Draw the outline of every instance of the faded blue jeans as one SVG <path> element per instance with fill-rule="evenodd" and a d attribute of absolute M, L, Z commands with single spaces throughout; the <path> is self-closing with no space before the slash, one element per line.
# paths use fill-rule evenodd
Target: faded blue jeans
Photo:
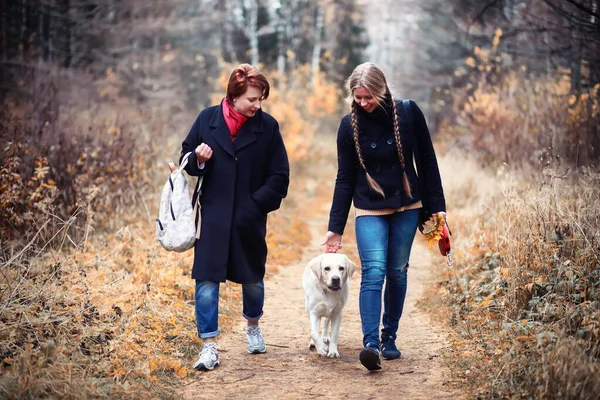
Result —
<path fill-rule="evenodd" d="M 380 345 L 379 331 L 382 305 L 382 288 L 385 279 L 383 326 L 381 337 L 381 341 L 391 340 L 395 341 L 401 315 L 403 310 L 407 287 L 407 275 L 409 258 L 418 223 L 419 210 L 415 209 L 382 216 L 361 216 L 357 218 L 355 225 L 357 243 L 361 266 L 361 281 L 359 303 L 363 335 L 363 345 L 370 343 Z"/>
<path fill-rule="evenodd" d="M 218 328 L 218 320 L 219 282 L 203 281 L 196 280 L 195 299 L 195 308 L 197 328 L 199 337 L 203 339 L 219 336 L 220 332 Z M 264 298 L 264 280 L 254 284 L 242 284 L 243 310 L 243 317 L 249 321 L 258 321 L 263 314 Z"/>

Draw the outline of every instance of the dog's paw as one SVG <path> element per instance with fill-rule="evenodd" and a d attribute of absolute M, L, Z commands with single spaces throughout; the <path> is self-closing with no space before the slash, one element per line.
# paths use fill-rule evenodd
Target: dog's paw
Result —
<path fill-rule="evenodd" d="M 326 346 L 317 344 L 316 347 L 317 354 L 320 356 L 327 356 L 328 354 L 328 350 Z"/>
<path fill-rule="evenodd" d="M 329 350 L 327 354 L 327 357 L 330 358 L 340 358 L 340 354 L 339 353 L 337 350 Z"/>
<path fill-rule="evenodd" d="M 317 349 L 317 352 L 319 356 L 328 356 L 329 353 L 328 353 L 327 349 L 323 348 L 324 349 Z"/>

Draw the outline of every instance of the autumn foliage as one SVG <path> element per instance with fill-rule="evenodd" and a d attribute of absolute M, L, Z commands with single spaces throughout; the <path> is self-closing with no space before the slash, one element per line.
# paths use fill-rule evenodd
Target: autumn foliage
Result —
<path fill-rule="evenodd" d="M 452 146 L 475 152 L 482 159 L 493 164 L 506 163 L 514 167 L 526 165 L 544 166 L 557 160 L 577 166 L 586 165 L 596 165 L 600 159 L 600 84 L 577 94 L 571 83 L 569 69 L 561 68 L 543 76 L 529 74 L 526 68 L 513 65 L 509 57 L 497 49 L 503 31 L 497 30 L 492 48 L 475 48 L 472 56 L 467 59 L 464 66 L 456 71 L 457 79 L 465 84 L 453 89 L 455 121 L 445 128 Z"/>
<path fill-rule="evenodd" d="M 523 69 L 502 64 L 502 56 L 493 49 L 477 49 L 467 63 L 474 81 L 455 93 L 455 122 L 448 124 L 440 139 L 448 151 L 442 162 L 442 170 L 455 171 L 443 177 L 453 229 L 454 268 L 440 267 L 438 294 L 446 306 L 443 315 L 453 330 L 453 358 L 451 362 L 457 378 L 471 387 L 473 398 L 566 398 L 595 399 L 600 391 L 600 219 L 600 176 L 598 172 L 598 86 L 576 96 L 559 70 L 551 77 L 532 76 Z M 488 165 L 487 170 L 480 170 L 480 164 Z"/>

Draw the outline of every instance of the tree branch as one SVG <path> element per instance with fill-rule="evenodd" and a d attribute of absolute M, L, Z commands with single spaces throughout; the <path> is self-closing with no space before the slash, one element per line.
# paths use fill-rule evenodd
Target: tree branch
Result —
<path fill-rule="evenodd" d="M 467 32 L 469 32 L 470 28 L 474 23 L 478 22 L 489 9 L 498 3 L 502 1 L 503 0 L 492 0 L 492 1 L 485 5 L 470 22 L 468 26 Z"/>
<path fill-rule="evenodd" d="M 593 16 L 597 18 L 600 18 L 600 13 L 595 12 L 592 10 L 584 6 L 580 3 L 573 0 L 563 0 L 566 1 L 568 3 L 572 4 L 572 5 L 591 16 Z"/>

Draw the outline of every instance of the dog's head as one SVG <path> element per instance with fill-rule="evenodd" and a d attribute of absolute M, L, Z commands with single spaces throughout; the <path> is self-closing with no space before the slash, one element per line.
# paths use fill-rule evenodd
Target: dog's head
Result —
<path fill-rule="evenodd" d="M 355 264 L 346 256 L 344 254 L 334 253 L 326 253 L 319 256 L 310 261 L 308 265 L 321 282 L 333 291 L 341 290 L 347 281 L 353 274 L 356 268 Z"/>

